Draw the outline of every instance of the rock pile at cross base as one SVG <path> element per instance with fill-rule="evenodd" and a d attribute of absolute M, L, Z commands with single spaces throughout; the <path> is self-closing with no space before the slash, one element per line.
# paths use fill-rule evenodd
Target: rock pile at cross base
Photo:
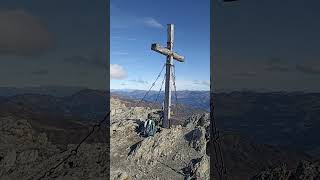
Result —
<path fill-rule="evenodd" d="M 146 117 L 135 118 L 138 114 L 143 115 L 140 109 L 126 109 L 122 105 L 121 113 L 114 113 L 111 118 L 111 149 L 110 153 L 111 161 L 111 180 L 126 179 L 193 179 L 209 179 L 209 170 L 210 166 L 209 157 L 206 153 L 206 147 L 208 140 L 205 129 L 207 129 L 209 124 L 208 114 L 197 116 L 190 118 L 188 123 L 184 126 L 179 125 L 168 129 L 162 129 L 154 135 L 146 138 L 139 136 L 139 130 Z M 111 102 L 111 108 L 119 108 L 117 100 L 113 99 Z M 145 115 L 153 111 L 150 109 L 143 112 Z M 124 117 L 122 112 L 130 112 L 128 116 Z M 198 120 L 205 120 L 205 122 L 197 124 Z"/>

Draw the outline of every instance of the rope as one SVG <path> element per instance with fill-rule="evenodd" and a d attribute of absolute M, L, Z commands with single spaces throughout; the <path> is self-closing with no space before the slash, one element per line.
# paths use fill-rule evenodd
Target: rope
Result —
<path fill-rule="evenodd" d="M 228 179 L 227 173 L 227 170 L 224 163 L 224 160 L 221 148 L 221 144 L 220 139 L 219 132 L 216 127 L 216 123 L 214 119 L 214 112 L 213 95 L 211 95 L 210 108 L 211 112 L 210 110 L 211 127 L 212 133 L 213 134 L 211 140 L 212 138 L 212 144 L 214 149 L 216 162 L 215 165 L 215 167 L 216 169 L 220 180 L 223 180 L 223 176 L 224 178 L 226 180 Z"/>
<path fill-rule="evenodd" d="M 216 127 L 216 123 L 214 119 L 213 112 L 214 112 L 213 97 L 211 97 L 210 106 L 210 114 L 212 129 L 213 134 L 212 138 L 213 146 L 215 153 L 216 161 L 215 166 L 217 170 L 219 177 L 220 180 L 222 180 L 224 175 L 225 178 L 223 179 L 227 180 L 228 179 L 227 175 L 227 171 L 224 162 L 220 140 L 220 137 L 219 132 Z M 178 104 L 178 101 L 176 89 L 176 82 L 175 67 L 173 64 L 173 83 L 175 92 L 176 104 L 176 108 Z"/>
<path fill-rule="evenodd" d="M 157 82 L 163 71 L 165 66 L 165 64 L 164 64 L 161 71 L 160 72 L 157 77 L 155 81 L 154 81 L 149 89 L 145 94 L 141 100 L 136 103 L 133 107 L 138 107 L 140 104 L 141 103 L 145 100 L 146 97 L 154 86 L 156 82 Z M 129 116 L 130 114 L 133 110 L 134 109 L 130 109 L 128 113 Z M 129 117 L 128 115 L 127 117 Z M 126 117 L 125 119 L 127 119 Z M 161 86 L 162 88 L 162 85 Z"/>
<path fill-rule="evenodd" d="M 161 84 L 161 86 L 157 95 L 155 102 L 157 102 L 159 97 L 162 90 L 163 85 L 165 81 L 166 78 L 165 75 Z"/>
<path fill-rule="evenodd" d="M 157 103 L 161 93 L 164 82 L 165 82 L 166 77 L 165 74 L 161 84 L 160 88 L 157 95 L 153 105 L 152 104 L 152 108 L 153 110 L 156 105 L 156 103 Z"/>
<path fill-rule="evenodd" d="M 175 94 L 174 92 L 175 96 L 175 106 L 177 110 L 177 114 L 179 109 L 178 107 L 179 107 L 177 92 L 176 87 L 176 72 L 174 64 L 173 66 L 172 64 L 173 68 L 173 83 Z M 187 112 L 183 107 L 182 109 L 182 113 L 187 114 L 189 114 L 189 112 Z M 182 121 L 185 121 L 189 118 L 187 118 Z"/>
<path fill-rule="evenodd" d="M 70 158 L 78 153 L 78 150 L 83 143 L 91 136 L 96 129 L 97 127 L 99 131 L 103 122 L 104 123 L 108 118 L 111 112 L 110 110 L 101 121 L 93 126 L 91 130 L 80 142 L 76 147 L 77 148 L 72 149 L 68 156 L 66 157 L 59 163 L 45 172 L 42 176 L 37 179 L 39 180 L 44 178 L 48 175 L 51 175 L 54 171 L 56 169 L 60 166 Z"/>
<path fill-rule="evenodd" d="M 173 82 L 175 94 L 175 105 L 178 106 L 178 101 L 176 87 L 176 78 L 175 73 L 176 69 L 175 71 L 175 67 L 173 64 Z"/>
<path fill-rule="evenodd" d="M 214 111 L 213 96 L 210 92 L 210 116 L 211 122 L 210 122 L 212 134 L 213 134 L 212 139 L 212 143 L 215 152 L 215 156 L 216 160 L 215 167 L 218 173 L 219 177 L 220 180 L 224 179 L 227 180 L 228 178 L 227 170 L 225 166 L 223 155 L 221 149 L 220 139 L 219 132 L 216 127 L 216 122 L 214 118 Z M 229 7 L 233 6 L 239 0 L 221 0 L 216 4 L 222 8 Z"/>
<path fill-rule="evenodd" d="M 149 89 L 143 97 L 138 104 L 140 104 L 149 93 L 154 86 L 157 81 L 161 75 L 163 70 L 164 70 L 165 65 L 163 65 L 162 69 L 158 75 L 155 81 L 154 81 Z"/>
<path fill-rule="evenodd" d="M 72 149 L 68 155 L 61 161 L 57 164 L 46 171 L 45 172 L 43 175 L 38 178 L 38 180 L 40 180 L 44 178 L 48 175 L 51 175 L 54 171 L 55 170 L 70 158 L 78 153 L 78 150 L 83 143 L 96 131 L 94 130 L 100 130 L 102 124 L 107 120 L 111 113 L 111 111 L 108 111 L 106 115 L 105 115 L 103 119 L 93 126 L 92 127 L 91 131 L 80 141 L 76 147 L 77 148 Z M 149 93 L 154 86 L 157 81 L 161 75 L 164 69 L 165 65 L 164 65 L 161 70 L 156 79 L 152 84 L 148 91 L 145 94 L 141 100 L 136 103 L 136 108 L 142 102 Z M 33 176 L 32 178 L 28 178 L 30 179 L 34 179 Z M 130 114 L 131 113 L 127 114 L 130 115 Z M 131 110 L 133 110 L 132 108 Z M 107 149 L 109 149 L 108 147 Z M 39 174 L 38 172 L 37 174 Z"/>

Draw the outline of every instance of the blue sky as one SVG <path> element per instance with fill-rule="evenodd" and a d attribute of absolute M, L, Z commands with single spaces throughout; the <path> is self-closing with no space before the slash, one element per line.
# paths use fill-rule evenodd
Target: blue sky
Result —
<path fill-rule="evenodd" d="M 148 89 L 160 71 L 165 61 L 166 57 L 150 50 L 151 43 L 159 43 L 165 47 L 167 38 L 166 29 L 167 23 L 175 24 L 174 44 L 173 50 L 186 57 L 185 62 L 181 63 L 176 61 L 174 62 L 176 69 L 176 84 L 178 90 L 209 90 L 210 70 L 210 0 L 204 0 L 197 3 L 191 0 L 185 0 L 182 4 L 180 0 L 149 1 L 149 0 L 127 1 L 121 0 L 111 0 L 110 25 L 110 49 L 111 89 Z M 154 89 L 158 89 L 164 74 L 164 72 Z"/>

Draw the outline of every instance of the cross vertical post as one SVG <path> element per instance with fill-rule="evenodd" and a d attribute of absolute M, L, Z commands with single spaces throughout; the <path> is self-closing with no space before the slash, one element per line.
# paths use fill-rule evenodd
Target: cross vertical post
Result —
<path fill-rule="evenodd" d="M 164 113 L 162 125 L 163 128 L 170 128 L 170 122 L 171 102 L 171 93 L 172 73 L 173 59 L 178 61 L 180 62 L 184 62 L 184 57 L 180 55 L 173 51 L 174 31 L 174 25 L 172 24 L 167 24 L 167 47 L 161 47 L 159 44 L 155 43 L 151 45 L 151 50 L 155 51 L 161 54 L 166 56 L 166 75 L 165 88 L 164 109 Z"/>
<path fill-rule="evenodd" d="M 166 73 L 165 92 L 164 107 L 164 111 L 163 128 L 170 128 L 170 121 L 171 103 L 171 88 L 172 70 L 173 57 L 169 55 L 167 55 L 166 68 Z M 168 24 L 167 27 L 167 49 L 171 51 L 172 51 L 173 47 L 174 31 L 174 25 L 172 24 Z"/>

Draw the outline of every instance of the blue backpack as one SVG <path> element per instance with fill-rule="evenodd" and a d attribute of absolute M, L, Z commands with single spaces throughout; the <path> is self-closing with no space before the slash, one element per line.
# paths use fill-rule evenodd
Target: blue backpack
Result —
<path fill-rule="evenodd" d="M 154 121 L 149 119 L 146 121 L 145 120 L 144 127 L 144 136 L 148 137 L 149 136 L 154 136 L 154 135 L 156 132 L 156 126 Z"/>

